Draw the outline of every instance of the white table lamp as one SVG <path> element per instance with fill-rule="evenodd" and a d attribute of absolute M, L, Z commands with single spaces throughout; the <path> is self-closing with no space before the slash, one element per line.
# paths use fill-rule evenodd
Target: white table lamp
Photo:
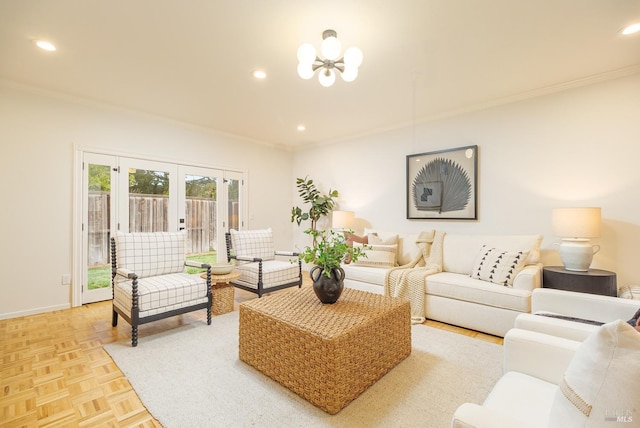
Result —
<path fill-rule="evenodd" d="M 341 230 L 348 229 L 352 229 L 354 221 L 354 211 L 332 211 L 332 228 Z"/>
<path fill-rule="evenodd" d="M 577 207 L 573 208 L 557 208 L 552 210 L 552 226 L 554 235 L 562 238 L 562 242 L 559 246 L 559 251 L 561 258 L 566 270 L 575 271 L 588 271 L 592 261 L 593 257 L 600 249 L 600 245 L 591 245 L 590 238 L 595 238 L 600 236 L 601 224 L 601 208 L 597 207 Z"/>

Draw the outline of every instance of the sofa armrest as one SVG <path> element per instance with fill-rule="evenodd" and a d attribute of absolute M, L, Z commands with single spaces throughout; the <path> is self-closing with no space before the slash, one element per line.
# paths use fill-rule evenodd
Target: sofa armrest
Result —
<path fill-rule="evenodd" d="M 504 338 L 504 364 L 503 369 L 504 373 L 514 371 L 526 374 L 555 384 L 559 384 L 574 354 L 581 342 L 558 337 L 536 332 L 514 328 L 508 331 Z"/>
<path fill-rule="evenodd" d="M 513 286 L 514 289 L 526 290 L 531 291 L 542 286 L 542 275 L 541 277 L 542 267 L 543 267 L 541 263 L 526 265 L 516 276 L 514 279 Z"/>
<path fill-rule="evenodd" d="M 514 419 L 506 414 L 499 412 L 495 410 L 486 408 L 474 403 L 464 403 L 456 410 L 452 418 L 451 428 L 469 428 L 473 427 L 484 428 L 504 428 L 523 427 L 523 421 Z"/>
<path fill-rule="evenodd" d="M 621 319 L 625 321 L 629 320 L 640 307 L 640 302 L 633 300 L 609 296 L 600 295 L 562 290 L 543 288 L 533 290 L 531 302 L 532 308 L 532 313 L 541 312 L 549 312 L 572 317 L 597 321 L 605 323 Z"/>

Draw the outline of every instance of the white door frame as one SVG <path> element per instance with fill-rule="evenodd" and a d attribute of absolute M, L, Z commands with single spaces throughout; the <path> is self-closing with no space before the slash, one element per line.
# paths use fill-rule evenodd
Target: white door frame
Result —
<path fill-rule="evenodd" d="M 138 155 L 77 146 L 74 150 L 74 162 L 73 187 L 74 191 L 73 206 L 73 224 L 72 237 L 73 241 L 72 256 L 72 265 L 73 278 L 80 279 L 72 281 L 71 294 L 71 306 L 76 307 L 82 305 L 84 284 L 86 284 L 85 271 L 85 234 L 83 229 L 86 222 L 86 209 L 83 198 L 84 194 L 83 165 L 85 154 L 93 154 L 109 156 L 114 156 L 120 159 L 129 158 L 135 163 L 123 163 L 131 166 L 148 165 L 150 170 L 162 163 L 176 165 L 176 172 L 182 164 L 190 172 L 198 167 L 208 171 L 215 170 L 223 172 L 223 178 L 232 178 L 241 180 L 239 217 L 241 226 L 247 224 L 248 203 L 246 187 L 248 172 L 244 170 L 228 168 L 202 164 L 181 162 L 150 157 L 143 159 Z M 219 227 L 218 241 L 219 251 L 226 255 L 225 249 L 224 234 L 228 229 L 226 206 L 216 226 Z M 123 213 L 123 209 L 116 200 L 113 210 L 111 230 L 115 232 L 119 221 L 120 229 L 124 230 L 123 220 L 118 218 Z M 172 210 L 169 229 L 178 230 L 178 207 Z M 220 193 L 224 193 L 224 202 L 227 197 L 227 187 L 223 186 Z M 125 223 L 128 230 L 128 212 Z M 179 180 L 170 180 L 176 182 L 176 190 Z M 224 225 L 219 224 L 224 218 Z M 113 188 L 116 183 L 111 183 Z M 185 195 L 181 195 L 182 201 Z M 178 176 L 177 171 L 174 177 Z M 181 206 L 184 212 L 184 205 Z M 118 164 L 122 167 L 122 162 Z"/>

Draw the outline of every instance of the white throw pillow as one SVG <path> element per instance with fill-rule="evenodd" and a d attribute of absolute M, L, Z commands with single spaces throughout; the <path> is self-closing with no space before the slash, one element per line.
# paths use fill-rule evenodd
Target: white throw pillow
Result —
<path fill-rule="evenodd" d="M 385 268 L 395 267 L 396 265 L 397 244 L 389 245 L 373 245 L 369 244 L 363 252 L 366 256 L 359 257 L 357 261 L 352 262 L 352 264 L 362 266 L 380 267 Z M 364 245 L 354 241 L 354 248 L 361 247 Z"/>
<path fill-rule="evenodd" d="M 619 426 L 636 426 L 640 420 L 640 339 L 640 333 L 621 319 L 603 325 L 579 346 L 565 373 L 564 378 L 557 392 L 551 409 L 548 426 L 555 428 Z M 616 424 L 616 422 L 633 422 L 630 424 Z"/>
<path fill-rule="evenodd" d="M 475 279 L 479 279 L 506 286 L 512 286 L 516 275 L 524 267 L 529 251 L 524 251 L 510 252 L 483 245 L 478 255 L 470 276 Z"/>

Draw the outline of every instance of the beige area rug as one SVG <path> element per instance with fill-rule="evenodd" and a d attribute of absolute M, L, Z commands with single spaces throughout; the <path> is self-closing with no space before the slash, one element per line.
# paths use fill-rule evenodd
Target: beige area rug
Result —
<path fill-rule="evenodd" d="M 502 346 L 421 325 L 412 326 L 412 354 L 335 416 L 327 414 L 238 359 L 238 311 L 213 318 L 212 325 L 192 324 L 151 336 L 141 338 L 137 348 L 132 348 L 129 341 L 106 345 L 106 349 L 126 376 L 149 411 L 167 428 L 184 427 L 448 427 L 453 413 L 460 404 L 466 402 L 482 402 L 502 373 Z"/>

